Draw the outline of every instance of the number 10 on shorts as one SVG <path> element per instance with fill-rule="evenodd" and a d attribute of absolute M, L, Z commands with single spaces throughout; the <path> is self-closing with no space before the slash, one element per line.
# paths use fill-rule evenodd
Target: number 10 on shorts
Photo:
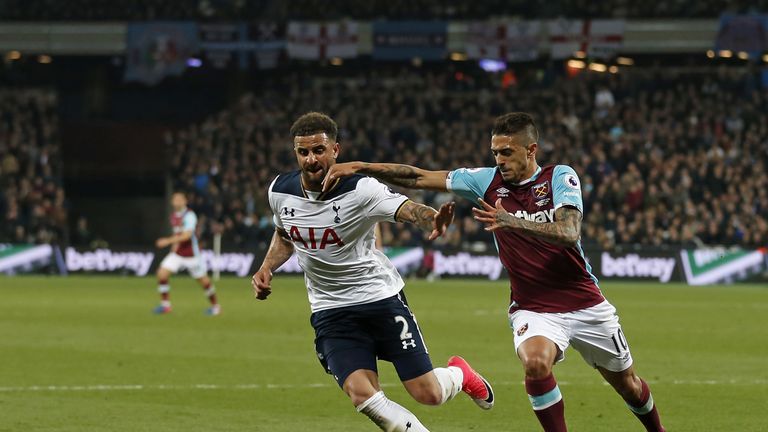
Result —
<path fill-rule="evenodd" d="M 613 335 L 611 337 L 616 349 L 618 354 L 620 354 L 624 351 L 628 351 L 628 344 L 625 338 L 621 329 L 617 329 L 619 330 Z"/>
<path fill-rule="evenodd" d="M 409 325 L 406 319 L 402 316 L 399 315 L 394 317 L 394 322 L 402 324 L 402 329 L 400 335 L 401 342 L 405 351 L 409 347 L 416 348 L 416 344 L 413 338 L 413 334 L 409 331 Z"/>

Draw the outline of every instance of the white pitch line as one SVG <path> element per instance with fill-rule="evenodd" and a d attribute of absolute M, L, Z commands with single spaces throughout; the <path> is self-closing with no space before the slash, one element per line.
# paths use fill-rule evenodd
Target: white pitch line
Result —
<path fill-rule="evenodd" d="M 143 385 L 139 384 L 129 385 L 108 385 L 104 384 L 94 385 L 54 385 L 42 386 L 38 385 L 32 386 L 0 386 L 0 393 L 31 392 L 72 392 L 95 391 L 128 391 L 151 390 L 250 390 L 301 389 L 335 387 L 334 383 L 312 383 L 308 384 L 239 384 L 233 385 L 211 384 L 197 384 L 183 385 L 165 384 Z M 679 380 L 663 381 L 649 380 L 648 384 L 671 385 L 768 385 L 768 380 L 764 379 L 752 380 L 732 380 Z M 523 385 L 524 381 L 504 381 L 492 383 L 497 386 L 516 386 Z M 381 383 L 381 387 L 397 387 L 401 383 Z M 564 381 L 559 381 L 557 385 L 572 385 L 572 382 Z M 603 381 L 602 385 L 609 385 Z"/>

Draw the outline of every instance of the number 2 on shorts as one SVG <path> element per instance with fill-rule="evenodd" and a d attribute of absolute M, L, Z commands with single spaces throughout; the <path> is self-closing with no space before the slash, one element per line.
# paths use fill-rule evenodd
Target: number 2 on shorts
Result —
<path fill-rule="evenodd" d="M 403 327 L 401 332 L 400 335 L 400 339 L 403 340 L 412 339 L 413 337 L 412 333 L 410 332 L 409 331 L 409 325 L 406 319 L 402 316 L 399 316 L 399 315 L 394 317 L 394 321 L 398 323 L 401 323 Z"/>

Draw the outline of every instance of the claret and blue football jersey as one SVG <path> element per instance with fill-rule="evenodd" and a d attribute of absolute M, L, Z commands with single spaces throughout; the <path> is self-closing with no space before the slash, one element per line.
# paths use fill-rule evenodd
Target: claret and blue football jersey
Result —
<path fill-rule="evenodd" d="M 495 230 L 494 237 L 502 263 L 508 271 L 511 284 L 511 302 L 510 311 L 520 308 L 536 312 L 567 312 L 594 306 L 605 300 L 581 248 L 580 243 L 573 247 L 566 247 L 510 230 Z M 515 217 L 539 223 L 551 223 L 556 221 L 555 211 L 564 206 L 570 206 L 584 212 L 579 178 L 571 167 L 564 165 L 551 165 L 538 168 L 532 177 L 519 183 L 506 182 L 497 168 L 458 169 L 450 172 L 446 181 L 447 189 L 475 203 L 480 198 L 493 206 L 499 198 L 505 210 Z"/>

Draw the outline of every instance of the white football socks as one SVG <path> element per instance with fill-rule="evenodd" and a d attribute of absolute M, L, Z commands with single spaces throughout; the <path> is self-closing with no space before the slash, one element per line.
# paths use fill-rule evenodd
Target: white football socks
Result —
<path fill-rule="evenodd" d="M 357 411 L 363 413 L 384 431 L 389 432 L 429 432 L 427 428 L 422 425 L 415 415 L 397 403 L 386 398 L 383 391 L 379 391 L 358 406 Z"/>
<path fill-rule="evenodd" d="M 433 371 L 442 389 L 442 399 L 440 404 L 443 404 L 454 397 L 461 391 L 463 380 L 463 373 L 460 368 L 453 366 L 442 368 L 435 368 Z"/>

